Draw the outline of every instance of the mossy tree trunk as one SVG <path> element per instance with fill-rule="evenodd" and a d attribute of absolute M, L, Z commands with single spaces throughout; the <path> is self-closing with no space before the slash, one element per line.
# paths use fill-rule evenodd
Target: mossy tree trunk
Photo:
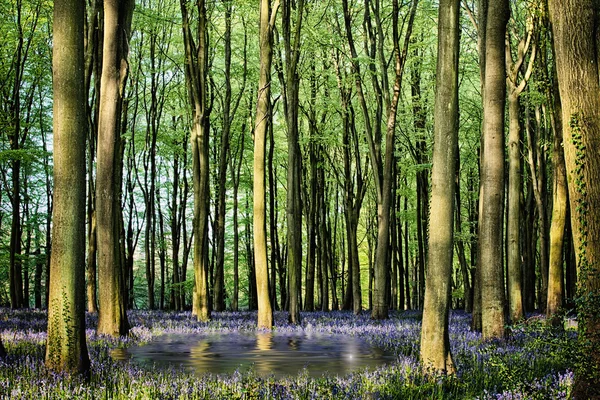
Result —
<path fill-rule="evenodd" d="M 571 215 L 571 225 L 579 275 L 578 288 L 579 347 L 582 358 L 576 370 L 573 397 L 579 399 L 600 398 L 600 187 L 597 182 L 600 171 L 600 93 L 598 58 L 599 45 L 598 26 L 600 22 L 600 11 L 595 0 L 576 0 L 561 1 L 553 0 L 549 3 L 555 43 L 557 72 L 562 108 L 562 123 L 564 138 L 564 147 Z"/>
<path fill-rule="evenodd" d="M 563 305 L 565 294 L 565 253 L 564 249 L 567 230 L 566 226 L 568 217 L 568 194 L 566 170 L 564 154 L 560 96 L 556 76 L 554 82 L 555 87 L 552 111 L 552 127 L 554 132 L 552 162 L 553 173 L 552 210 L 549 238 L 549 272 L 546 314 L 554 323 L 560 323 L 560 320 L 555 318 Z"/>

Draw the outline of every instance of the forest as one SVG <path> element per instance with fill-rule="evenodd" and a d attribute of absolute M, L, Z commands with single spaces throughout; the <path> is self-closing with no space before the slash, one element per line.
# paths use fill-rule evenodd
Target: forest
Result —
<path fill-rule="evenodd" d="M 0 398 L 537 398 L 600 398 L 600 71 L 600 7 L 593 0 L 195 0 L 0 0 L 0 297 Z M 201 374 L 188 364 L 140 364 L 137 353 L 154 342 L 184 335 L 183 342 L 217 334 L 235 350 L 249 333 L 262 357 L 249 368 L 216 373 L 216 363 Z M 336 374 L 336 369 L 310 376 L 311 363 L 283 377 L 275 374 L 295 353 L 272 359 L 282 336 L 296 352 L 296 334 L 300 342 L 329 335 L 350 346 L 354 338 L 390 354 L 392 362 Z M 191 349 L 207 357 L 214 344 Z"/>

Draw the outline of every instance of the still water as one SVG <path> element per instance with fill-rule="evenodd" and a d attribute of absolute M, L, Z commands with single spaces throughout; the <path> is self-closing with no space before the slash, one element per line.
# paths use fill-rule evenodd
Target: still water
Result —
<path fill-rule="evenodd" d="M 296 375 L 306 367 L 310 375 L 317 377 L 327 372 L 334 375 L 344 375 L 355 370 L 367 367 L 372 368 L 393 362 L 396 358 L 393 354 L 379 347 L 369 344 L 366 340 L 356 337 L 332 334 L 318 334 L 290 335 L 266 332 L 243 334 L 236 333 L 201 335 L 169 335 L 161 336 L 145 345 L 113 350 L 112 357 L 119 360 L 127 360 L 140 364 L 162 366 L 181 366 L 196 373 L 231 373 L 237 370 L 244 372 L 252 368 L 259 375 L 280 377 L 288 375 Z"/>

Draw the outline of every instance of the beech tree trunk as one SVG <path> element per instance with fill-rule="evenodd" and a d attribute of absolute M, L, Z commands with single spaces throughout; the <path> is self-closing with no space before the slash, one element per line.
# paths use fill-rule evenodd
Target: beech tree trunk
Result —
<path fill-rule="evenodd" d="M 505 69 L 505 35 L 509 12 L 508 0 L 497 0 L 489 3 L 487 10 L 485 72 L 483 145 L 482 160 L 481 216 L 479 230 L 481 270 L 480 281 L 482 312 L 482 331 L 484 339 L 505 336 L 505 297 L 503 263 L 503 231 L 504 169 L 504 111 L 506 92 Z"/>
<path fill-rule="evenodd" d="M 597 29 L 600 19 L 597 2 L 589 0 L 569 1 L 554 1 L 549 2 L 555 42 L 557 72 L 562 106 L 562 122 L 564 138 L 564 147 L 571 215 L 571 223 L 579 276 L 578 293 L 581 297 L 578 303 L 579 341 L 581 359 L 575 372 L 575 382 L 572 396 L 578 399 L 591 399 L 600 397 L 600 304 L 600 188 L 598 178 L 600 174 L 600 154 L 597 150 L 600 145 L 600 92 L 598 58 L 600 44 Z"/>
<path fill-rule="evenodd" d="M 555 75 L 554 84 L 554 91 L 552 113 L 552 125 L 554 134 L 552 162 L 553 170 L 553 193 L 551 224 L 549 236 L 549 270 L 548 291 L 546 313 L 547 317 L 557 324 L 561 322 L 557 319 L 553 319 L 559 312 L 564 303 L 565 293 L 564 279 L 565 275 L 565 253 L 564 248 L 566 241 L 566 228 L 568 212 L 568 198 L 567 179 L 563 144 L 562 121 L 561 114 L 562 112 L 557 79 Z"/>
<path fill-rule="evenodd" d="M 254 255 L 258 308 L 258 318 L 257 325 L 259 329 L 271 329 L 273 325 L 273 314 L 269 294 L 269 283 L 267 259 L 265 192 L 265 163 L 266 135 L 269 122 L 270 80 L 272 57 L 272 33 L 278 6 L 271 9 L 271 0 L 260 0 L 260 65 L 257 106 L 256 111 L 254 137 L 254 170 L 253 195 L 254 199 L 253 210 Z"/>
<path fill-rule="evenodd" d="M 86 95 L 84 81 L 84 36 L 85 2 L 81 0 L 55 0 L 54 5 L 53 56 L 54 172 L 54 198 L 52 234 L 53 246 L 51 261 L 50 297 L 48 311 L 48 329 L 45 364 L 52 370 L 73 373 L 86 373 L 91 368 L 87 349 L 85 327 L 85 236 L 86 190 Z M 5 352 L 0 340 L 0 357 Z"/>
<path fill-rule="evenodd" d="M 438 57 L 436 75 L 436 93 L 434 115 L 434 137 L 431 209 L 429 226 L 428 267 L 422 325 L 420 358 L 425 366 L 439 372 L 453 374 L 455 370 L 451 355 L 448 329 L 453 258 L 454 220 L 454 212 L 455 202 L 455 193 L 456 157 L 458 149 L 458 71 L 459 49 L 459 9 L 460 5 L 458 0 L 440 0 L 438 17 Z"/>
<path fill-rule="evenodd" d="M 127 334 L 129 329 L 126 311 L 120 240 L 121 232 L 120 214 L 121 206 L 121 182 L 122 166 L 121 162 L 120 125 L 123 102 L 123 93 L 128 71 L 128 45 L 134 1 L 119 2 L 115 0 L 104 0 L 104 44 L 102 68 L 100 100 L 96 195 L 99 287 L 99 308 L 98 333 L 116 336 Z"/>

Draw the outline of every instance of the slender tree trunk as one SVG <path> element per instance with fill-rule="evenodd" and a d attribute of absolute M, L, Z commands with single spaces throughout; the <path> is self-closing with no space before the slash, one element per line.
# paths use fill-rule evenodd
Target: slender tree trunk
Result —
<path fill-rule="evenodd" d="M 244 123 L 241 130 L 238 149 L 236 153 L 240 155 L 233 154 L 229 161 L 237 163 L 231 165 L 231 169 L 233 186 L 233 231 L 234 233 L 233 262 L 234 284 L 231 307 L 232 311 L 237 311 L 239 306 L 239 243 L 240 239 L 239 234 L 239 219 L 238 215 L 239 205 L 239 201 L 238 197 L 240 181 L 240 173 L 242 164 L 244 159 L 243 155 L 244 151 L 246 133 L 246 123 Z M 249 119 L 249 116 L 245 119 Z"/>
<path fill-rule="evenodd" d="M 187 0 L 181 0 L 180 4 L 182 12 L 184 42 L 186 58 L 186 82 L 192 107 L 192 125 L 191 136 L 192 162 L 194 190 L 194 272 L 195 282 L 192 314 L 196 316 L 199 321 L 206 321 L 210 320 L 208 258 L 209 252 L 208 231 L 209 196 L 209 122 L 210 110 L 208 106 L 208 42 L 208 32 L 205 0 L 201 0 L 196 3 L 197 11 L 197 28 L 196 39 L 192 38 Z"/>
<path fill-rule="evenodd" d="M 460 179 L 461 181 L 460 164 L 460 150 L 456 149 L 456 171 L 455 182 L 456 186 L 455 191 L 455 220 L 457 236 L 456 239 L 457 254 L 459 261 L 462 276 L 464 292 L 464 308 L 466 312 L 472 312 L 472 291 L 470 267 L 466 259 L 465 242 L 462 238 L 462 213 L 461 188 Z"/>
<path fill-rule="evenodd" d="M 87 25 L 86 37 L 84 41 L 85 47 L 85 89 L 91 99 L 87 104 L 88 135 L 87 140 L 88 153 L 87 157 L 88 189 L 87 210 L 88 234 L 87 239 L 88 247 L 87 254 L 86 275 L 87 311 L 94 313 L 98 313 L 97 288 L 97 232 L 95 190 L 95 164 L 97 148 L 100 91 L 101 59 L 101 43 L 103 32 L 101 17 L 102 5 L 98 0 L 92 0 L 89 9 L 86 21 Z M 94 78 L 92 86 L 92 76 Z"/>
<path fill-rule="evenodd" d="M 568 206 L 567 180 L 564 153 L 561 114 L 561 104 L 558 89 L 557 77 L 554 78 L 552 125 L 554 134 L 552 162 L 553 170 L 553 193 L 551 224 L 549 236 L 549 271 L 548 290 L 546 314 L 549 319 L 553 319 L 559 312 L 564 302 L 565 289 L 564 280 L 565 275 L 564 268 L 565 261 L 564 252 Z M 554 323 L 560 322 L 556 317 Z"/>
<path fill-rule="evenodd" d="M 270 247 L 271 251 L 270 255 L 271 259 L 270 278 L 270 299 L 272 308 L 277 309 L 276 282 L 276 277 L 278 268 L 284 268 L 280 265 L 279 254 L 279 249 L 280 245 L 278 231 L 278 192 L 276 175 L 277 171 L 274 161 L 275 157 L 275 141 L 273 125 L 269 123 L 268 132 L 268 138 L 269 144 L 267 165 L 268 169 L 269 201 L 269 226 L 271 246 Z M 272 120 L 273 112 L 273 105 L 269 104 L 269 120 Z M 281 310 L 285 309 L 285 302 L 282 297 L 281 306 Z M 284 287 L 280 283 L 280 290 Z"/>
<path fill-rule="evenodd" d="M 535 259 L 535 250 L 536 244 L 534 224 L 535 224 L 535 208 L 532 184 L 531 180 L 528 180 L 527 187 L 527 196 L 525 200 L 524 215 L 524 226 L 523 233 L 524 237 L 521 243 L 523 254 L 523 290 L 524 306 L 525 312 L 534 312 L 536 305 L 536 291 L 535 286 L 536 282 Z"/>
<path fill-rule="evenodd" d="M 43 269 L 44 265 L 41 251 L 41 246 L 38 239 L 36 239 L 37 245 L 36 249 L 34 253 L 35 270 L 34 283 L 34 306 L 37 310 L 42 308 L 42 283 Z"/>
<path fill-rule="evenodd" d="M 300 312 L 301 305 L 298 301 L 301 288 L 298 284 L 301 280 L 302 262 L 302 209 L 301 190 L 302 184 L 301 157 L 299 143 L 298 114 L 299 110 L 299 76 L 297 72 L 297 67 L 300 54 L 300 37 L 304 12 L 304 0 L 298 0 L 295 5 L 297 9 L 296 27 L 292 27 L 292 12 L 293 2 L 289 0 L 282 0 L 281 6 L 282 16 L 283 37 L 285 52 L 285 84 L 283 90 L 285 105 L 288 145 L 287 196 L 286 214 L 287 218 L 288 260 L 289 298 L 289 322 L 297 325 L 300 321 Z"/>
<path fill-rule="evenodd" d="M 429 209 L 429 171 L 423 166 L 429 163 L 427 151 L 427 141 L 426 112 L 423 107 L 421 95 L 421 81 L 422 57 L 419 52 L 418 47 L 414 49 L 415 64 L 411 70 L 411 86 L 412 108 L 414 123 L 414 127 L 417 138 L 415 148 L 415 162 L 419 165 L 416 175 L 417 194 L 416 205 L 416 215 L 417 241 L 418 255 L 417 259 L 418 271 L 418 308 L 422 310 L 425 292 L 425 267 L 427 256 L 427 225 Z"/>
<path fill-rule="evenodd" d="M 308 232 L 306 277 L 305 282 L 305 296 L 304 311 L 313 311 L 315 307 L 314 300 L 315 272 L 316 265 L 317 239 L 317 229 L 316 225 L 317 217 L 317 145 L 315 144 L 317 133 L 314 126 L 314 118 L 309 125 L 310 139 L 309 147 L 310 177 L 310 184 L 309 195 L 307 203 L 308 211 L 307 226 Z M 311 76 L 311 113 L 314 109 L 316 96 L 316 82 L 314 61 L 311 66 L 312 73 Z"/>
<path fill-rule="evenodd" d="M 223 105 L 223 123 L 218 173 L 217 225 L 217 229 L 215 233 L 217 244 L 215 272 L 214 301 L 215 311 L 223 311 L 225 307 L 224 260 L 225 238 L 225 217 L 226 209 L 225 205 L 226 195 L 226 188 L 227 168 L 230 156 L 230 139 L 231 125 L 245 88 L 246 78 L 246 55 L 244 46 L 244 61 L 243 82 L 242 87 L 232 109 L 231 62 L 231 23 L 233 7 L 233 0 L 226 3 L 225 16 L 225 93 Z"/>
<path fill-rule="evenodd" d="M 87 350 L 85 328 L 85 254 L 86 166 L 85 162 L 86 144 L 86 96 L 84 82 L 84 53 L 83 40 L 85 3 L 81 0 L 55 0 L 54 5 L 53 49 L 54 135 L 54 199 L 52 236 L 53 244 L 51 264 L 50 297 L 48 311 L 48 335 L 46 347 L 46 366 L 52 370 L 86 374 L 91 366 Z M 0 342 L 0 354 L 5 352 Z"/>
<path fill-rule="evenodd" d="M 408 221 L 405 221 L 404 232 L 404 250 L 405 254 L 404 258 L 406 262 L 404 270 L 405 270 L 405 277 L 404 275 L 405 283 L 405 287 L 406 295 L 405 293 L 407 309 L 412 309 L 411 298 L 414 302 L 414 297 L 411 296 L 410 273 L 409 252 L 410 254 L 409 245 L 409 230 Z M 408 212 L 408 197 L 404 197 L 403 210 L 405 214 Z M 405 179 L 405 185 L 406 183 L 406 177 Z"/>
<path fill-rule="evenodd" d="M 403 48 L 401 52 L 398 28 L 398 18 L 399 10 L 397 0 L 393 0 L 392 24 L 393 30 L 393 41 L 395 57 L 395 79 L 392 96 L 388 111 L 386 130 L 386 146 L 383 170 L 383 181 L 377 190 L 377 213 L 378 219 L 376 255 L 375 260 L 375 284 L 373 296 L 373 306 L 371 316 L 375 319 L 383 319 L 388 318 L 388 309 L 386 299 L 386 289 L 389 264 L 388 266 L 389 240 L 390 212 L 392 179 L 392 166 L 394 161 L 395 137 L 397 107 L 399 101 L 403 70 L 406 58 L 408 43 L 411 35 L 414 18 L 418 1 L 414 0 L 412 4 Z"/>
<path fill-rule="evenodd" d="M 248 310 L 258 310 L 258 303 L 257 284 L 256 277 L 255 256 L 255 252 L 252 243 L 252 230 L 250 226 L 251 221 L 248 215 L 246 215 L 245 233 L 246 239 L 246 255 L 248 278 Z M 247 190 L 246 195 L 246 210 L 249 210 L 248 199 L 250 196 Z"/>
<path fill-rule="evenodd" d="M 507 221 L 507 273 L 509 316 L 511 322 L 516 323 L 524 318 L 522 288 L 521 216 L 521 196 L 522 190 L 521 169 L 521 128 L 519 120 L 520 112 L 519 97 L 525 88 L 533 70 L 534 62 L 536 58 L 537 45 L 534 41 L 532 46 L 532 29 L 528 29 L 527 36 L 522 38 L 518 45 L 516 60 L 513 60 L 512 55 L 510 38 L 507 39 L 505 48 L 507 77 L 506 81 L 508 89 L 509 134 L 508 141 L 509 166 L 508 171 L 508 198 Z M 527 54 L 531 48 L 527 70 L 525 71 L 521 80 L 518 79 Z"/>
<path fill-rule="evenodd" d="M 178 311 L 182 310 L 181 303 L 181 284 L 182 280 L 180 276 L 179 256 L 181 239 L 181 223 L 179 207 L 179 192 L 180 160 L 179 151 L 175 150 L 173 157 L 173 177 L 171 199 L 171 238 L 172 246 L 171 250 L 172 266 L 172 271 L 170 297 L 170 308 Z M 173 129 L 175 130 L 177 126 L 175 118 L 173 118 Z M 179 147 L 179 143 L 175 142 L 175 148 Z"/>
<path fill-rule="evenodd" d="M 516 323 L 520 321 L 524 317 L 522 294 L 522 264 L 521 239 L 520 235 L 521 231 L 521 209 L 520 204 L 522 187 L 521 180 L 521 145 L 519 114 L 519 100 L 517 94 L 510 93 L 508 97 L 509 109 L 509 140 L 508 144 L 509 152 L 509 169 L 508 196 L 507 251 L 508 277 L 507 277 L 509 301 L 509 317 L 511 322 Z"/>
<path fill-rule="evenodd" d="M 254 255 L 256 278 L 256 284 L 258 300 L 258 328 L 270 330 L 273 326 L 273 316 L 269 293 L 266 232 L 265 191 L 265 160 L 266 136 L 269 120 L 270 86 L 270 77 L 272 57 L 272 34 L 275 16 L 277 12 L 278 4 L 271 10 L 271 0 L 260 0 L 260 69 L 254 133 L 254 171 L 253 194 L 254 198 L 253 211 Z"/>
<path fill-rule="evenodd" d="M 428 268 L 423 317 L 420 357 L 425 366 L 444 373 L 454 373 L 455 369 L 451 355 L 448 328 L 450 303 L 453 251 L 456 161 L 458 146 L 458 71 L 459 49 L 459 0 L 441 0 L 439 5 L 438 44 L 438 57 L 436 77 L 436 94 L 434 116 L 434 137 L 431 209 L 429 227 Z"/>

